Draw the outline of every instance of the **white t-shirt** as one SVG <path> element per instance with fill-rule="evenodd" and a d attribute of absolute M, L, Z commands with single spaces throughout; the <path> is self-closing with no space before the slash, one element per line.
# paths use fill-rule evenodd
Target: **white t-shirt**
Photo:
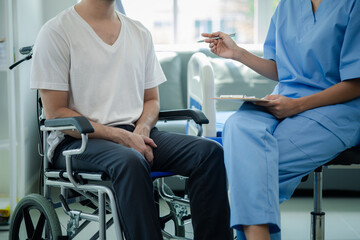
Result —
<path fill-rule="evenodd" d="M 40 31 L 35 44 L 31 72 L 31 78 L 30 87 L 34 89 L 44 89 L 64 91 L 69 91 L 68 103 L 70 108 L 91 120 L 105 125 L 134 124 L 143 112 L 144 90 L 149 89 L 157 86 L 167 80 L 156 57 L 150 32 L 140 23 L 129 18 L 124 15 L 117 13 L 122 24 L 120 33 L 114 45 L 109 45 L 102 40 L 85 20 L 71 7 L 46 23 Z M 61 141 L 61 136 L 58 134 L 50 136 L 50 156 L 57 143 Z"/>

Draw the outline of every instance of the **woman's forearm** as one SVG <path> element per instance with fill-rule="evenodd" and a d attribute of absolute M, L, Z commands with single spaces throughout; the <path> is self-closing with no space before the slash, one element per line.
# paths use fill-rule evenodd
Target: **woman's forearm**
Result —
<path fill-rule="evenodd" d="M 360 97 L 360 79 L 355 79 L 351 80 L 347 80 L 334 85 L 331 87 L 320 92 L 307 96 L 299 98 L 292 99 L 281 95 L 269 95 L 264 98 L 272 101 L 265 102 L 255 102 L 256 105 L 262 106 L 267 108 L 269 112 L 275 116 L 276 118 L 281 119 L 295 115 L 308 110 L 324 106 L 337 104 L 349 101 L 358 97 Z"/>
<path fill-rule="evenodd" d="M 336 104 L 346 102 L 356 98 L 360 96 L 360 79 L 358 78 L 356 79 L 346 80 L 334 85 L 333 86 L 322 91 L 321 92 L 298 99 L 301 103 L 300 105 L 302 109 L 300 110 L 304 111 L 315 108 L 323 106 Z"/>
<path fill-rule="evenodd" d="M 265 77 L 273 80 L 278 81 L 278 77 L 276 63 L 275 61 L 262 58 L 255 55 L 240 47 L 234 50 L 233 59 L 242 63 L 255 71 L 261 75 Z"/>

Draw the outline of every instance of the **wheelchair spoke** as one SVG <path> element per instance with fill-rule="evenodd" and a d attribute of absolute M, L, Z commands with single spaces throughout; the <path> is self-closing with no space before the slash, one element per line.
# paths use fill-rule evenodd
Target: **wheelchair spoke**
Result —
<path fill-rule="evenodd" d="M 32 239 L 41 239 L 41 237 L 44 227 L 46 218 L 44 214 L 45 213 L 41 213 L 39 220 L 36 227 L 35 232 Z"/>
<path fill-rule="evenodd" d="M 24 208 L 23 211 L 23 215 L 26 229 L 27 235 L 28 237 L 33 236 L 34 232 L 34 227 L 29 213 L 29 209 L 28 208 Z"/>
<path fill-rule="evenodd" d="M 174 217 L 172 213 L 170 213 L 166 215 L 160 217 L 160 221 L 164 226 L 165 224 L 165 223 L 173 219 L 173 217 Z"/>
<path fill-rule="evenodd" d="M 38 194 L 30 194 L 19 201 L 14 211 L 11 219 L 9 235 L 9 240 L 55 240 L 59 238 L 62 234 L 60 224 L 56 213 L 52 205 L 49 200 L 42 196 Z"/>

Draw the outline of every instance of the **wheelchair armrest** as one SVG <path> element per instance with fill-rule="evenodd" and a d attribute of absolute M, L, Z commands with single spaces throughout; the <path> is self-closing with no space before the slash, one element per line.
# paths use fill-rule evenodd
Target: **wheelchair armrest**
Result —
<path fill-rule="evenodd" d="M 159 114 L 159 120 L 167 121 L 174 120 L 193 120 L 198 124 L 207 124 L 210 122 L 209 121 L 203 112 L 199 110 L 195 109 L 180 109 L 178 110 L 173 110 L 161 111 Z"/>
<path fill-rule="evenodd" d="M 94 131 L 94 129 L 88 119 L 82 116 L 76 116 L 78 117 L 61 118 L 45 120 L 45 127 L 56 127 L 73 126 L 76 128 L 79 133 L 84 134 L 89 133 L 93 133 Z"/>

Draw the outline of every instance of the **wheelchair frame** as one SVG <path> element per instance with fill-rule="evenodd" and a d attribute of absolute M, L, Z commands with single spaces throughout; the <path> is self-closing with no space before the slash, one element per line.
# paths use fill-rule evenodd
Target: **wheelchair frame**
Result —
<path fill-rule="evenodd" d="M 51 180 L 48 178 L 52 175 L 47 175 L 46 169 L 48 169 L 48 161 L 45 153 L 43 158 L 43 165 L 45 170 L 44 189 L 44 195 L 48 198 L 50 198 L 50 194 L 49 187 L 60 187 L 62 196 L 66 196 L 65 187 L 79 191 L 83 191 L 85 196 L 87 191 L 93 192 L 97 192 L 99 203 L 98 202 L 99 212 L 97 215 L 93 214 L 85 214 L 80 211 L 70 210 L 63 198 L 62 198 L 62 205 L 66 214 L 70 216 L 70 219 L 74 219 L 74 224 L 78 226 L 78 221 L 82 219 L 99 222 L 99 233 L 100 239 L 105 239 L 106 234 L 105 223 L 105 194 L 108 196 L 115 225 L 115 230 L 116 234 L 120 240 L 123 240 L 118 213 L 116 210 L 115 198 L 112 191 L 109 187 L 98 185 L 92 185 L 94 184 L 87 185 L 81 184 L 76 181 L 73 173 L 71 161 L 71 156 L 80 154 L 84 152 L 88 139 L 87 134 L 94 131 L 90 124 L 87 129 L 78 128 L 73 126 L 66 127 L 67 121 L 64 122 L 65 127 L 58 126 L 54 124 L 56 126 L 47 126 L 47 121 L 45 121 L 45 126 L 41 126 L 41 131 L 43 131 L 43 146 L 44 152 L 47 152 L 47 132 L 57 130 L 77 130 L 81 133 L 82 143 L 80 148 L 64 151 L 63 154 L 66 160 L 66 169 L 67 177 L 70 182 L 66 182 L 55 180 Z M 95 180 L 102 180 L 100 176 L 89 174 L 89 177 Z M 69 228 L 68 230 L 68 236 L 69 234 Z"/>
<path fill-rule="evenodd" d="M 71 156 L 80 154 L 85 150 L 88 139 L 88 133 L 95 131 L 86 117 L 76 117 L 45 120 L 40 97 L 37 98 L 39 127 L 42 132 L 43 158 L 43 167 L 44 177 L 43 181 L 44 191 L 44 197 L 39 194 L 28 195 L 20 201 L 11 217 L 9 240 L 18 239 L 18 232 L 23 219 L 24 220 L 28 239 L 33 239 L 37 240 L 41 238 L 44 228 L 43 224 L 55 224 L 51 230 L 48 225 L 45 229 L 45 235 L 53 234 L 52 239 L 71 239 L 75 236 L 92 221 L 99 222 L 99 231 L 90 239 L 106 239 L 106 229 L 115 223 L 115 232 L 118 240 L 123 239 L 118 212 L 116 210 L 115 198 L 111 189 L 105 185 L 93 184 L 83 184 L 84 181 L 93 181 L 100 183 L 107 178 L 104 173 L 75 173 L 72 169 Z M 66 162 L 66 172 L 60 171 L 52 171 L 48 170 L 49 165 L 47 155 L 47 138 L 48 132 L 56 130 L 67 130 L 78 131 L 81 135 L 82 143 L 80 148 L 68 150 L 63 152 Z M 166 221 L 171 218 L 175 217 L 184 228 L 184 220 L 189 219 L 186 208 L 189 206 L 189 199 L 182 198 L 173 194 L 171 190 L 164 182 L 164 177 L 175 175 L 169 172 L 157 172 L 155 182 L 159 197 L 165 200 L 169 204 L 176 204 L 180 207 L 180 211 L 166 216 L 162 219 Z M 198 136 L 202 136 L 202 124 L 208 124 L 209 120 L 201 111 L 194 109 L 177 110 L 163 111 L 159 113 L 159 120 L 165 121 L 180 120 L 193 120 L 196 124 L 198 131 Z M 71 210 L 66 202 L 68 189 L 74 190 L 96 205 L 98 200 L 98 209 L 91 214 L 86 213 L 76 210 Z M 67 236 L 62 236 L 59 220 L 54 209 L 54 203 L 51 204 L 50 187 L 60 187 L 61 193 L 59 197 L 63 210 L 70 218 L 67 228 Z M 13 64 L 8 68 L 12 69 L 21 63 L 32 58 L 32 51 L 33 45 L 19 49 L 20 53 L 27 56 Z M 32 222 L 29 211 L 35 208 L 41 212 L 38 223 L 35 230 Z M 164 239 L 187 239 L 180 237 L 174 236 L 164 231 L 163 234 Z M 109 209 L 114 216 L 106 223 L 106 214 Z M 86 221 L 80 225 L 78 224 L 82 219 Z"/>
<path fill-rule="evenodd" d="M 106 239 L 106 230 L 115 222 L 115 234 L 119 240 L 124 239 L 120 224 L 120 220 L 115 202 L 114 194 L 110 188 L 101 183 L 106 179 L 106 174 L 102 173 L 89 173 L 85 172 L 75 173 L 72 168 L 71 159 L 73 155 L 81 154 L 85 150 L 88 139 L 88 134 L 94 131 L 89 121 L 84 117 L 73 117 L 71 118 L 65 118 L 46 120 L 40 127 L 43 137 L 43 150 L 45 154 L 43 155 L 44 187 L 44 195 L 46 199 L 51 199 L 50 192 L 50 187 L 59 187 L 61 191 L 59 198 L 64 211 L 70 218 L 67 227 L 67 236 L 62 236 L 61 230 L 60 226 L 48 226 L 45 230 L 45 235 L 50 234 L 57 235 L 60 230 L 60 235 L 56 236 L 50 236 L 50 239 L 72 239 L 80 232 L 92 221 L 99 223 L 99 230 L 95 233 L 91 239 Z M 82 143 L 80 148 L 68 150 L 63 152 L 66 163 L 66 171 L 54 170 L 48 170 L 49 165 L 46 153 L 48 148 L 47 141 L 48 132 L 56 130 L 67 130 L 78 131 L 81 135 Z M 161 199 L 164 199 L 168 205 L 175 204 L 181 208 L 179 212 L 174 213 L 170 216 L 166 216 L 164 221 L 172 220 L 171 218 L 177 218 L 173 219 L 176 228 L 176 220 L 178 225 L 184 227 L 184 223 L 189 217 L 185 209 L 189 207 L 189 199 L 185 199 L 174 195 L 164 182 L 164 177 L 175 175 L 168 172 L 161 173 L 157 172 L 161 176 L 155 180 L 156 188 Z M 202 112 L 197 110 L 178 110 L 172 111 L 159 112 L 159 120 L 169 121 L 172 120 L 194 120 L 197 125 L 199 130 L 198 134 L 200 137 L 202 130 L 202 124 L 206 124 L 208 120 Z M 71 210 L 66 202 L 68 189 L 74 190 L 97 206 L 97 210 L 92 213 L 87 213 L 77 210 Z M 29 232 L 27 224 L 26 215 L 23 209 L 14 210 L 14 215 L 11 220 L 11 230 L 19 230 L 19 226 L 13 226 L 14 224 L 21 224 L 21 218 L 24 218 L 27 234 L 32 236 L 28 239 L 38 239 L 37 227 Z M 31 208 L 44 201 L 38 196 L 30 195 L 28 199 L 24 198 L 27 203 L 26 207 Z M 183 230 L 180 237 L 179 237 L 163 231 L 163 239 L 185 239 L 185 233 Z M 18 233 L 11 231 L 9 239 L 17 239 Z M 111 210 L 112 218 L 106 222 L 106 212 Z M 52 213 L 44 213 L 45 217 L 56 214 L 54 210 L 48 210 Z M 57 215 L 56 220 L 52 221 L 54 225 L 59 225 Z M 22 209 L 25 204 L 19 204 Z M 86 184 L 87 181 L 96 183 Z M 80 224 L 80 220 L 86 221 Z M 59 229 L 54 232 L 51 229 Z M 46 205 L 44 202 L 39 205 Z M 56 204 L 52 203 L 52 207 Z"/>

